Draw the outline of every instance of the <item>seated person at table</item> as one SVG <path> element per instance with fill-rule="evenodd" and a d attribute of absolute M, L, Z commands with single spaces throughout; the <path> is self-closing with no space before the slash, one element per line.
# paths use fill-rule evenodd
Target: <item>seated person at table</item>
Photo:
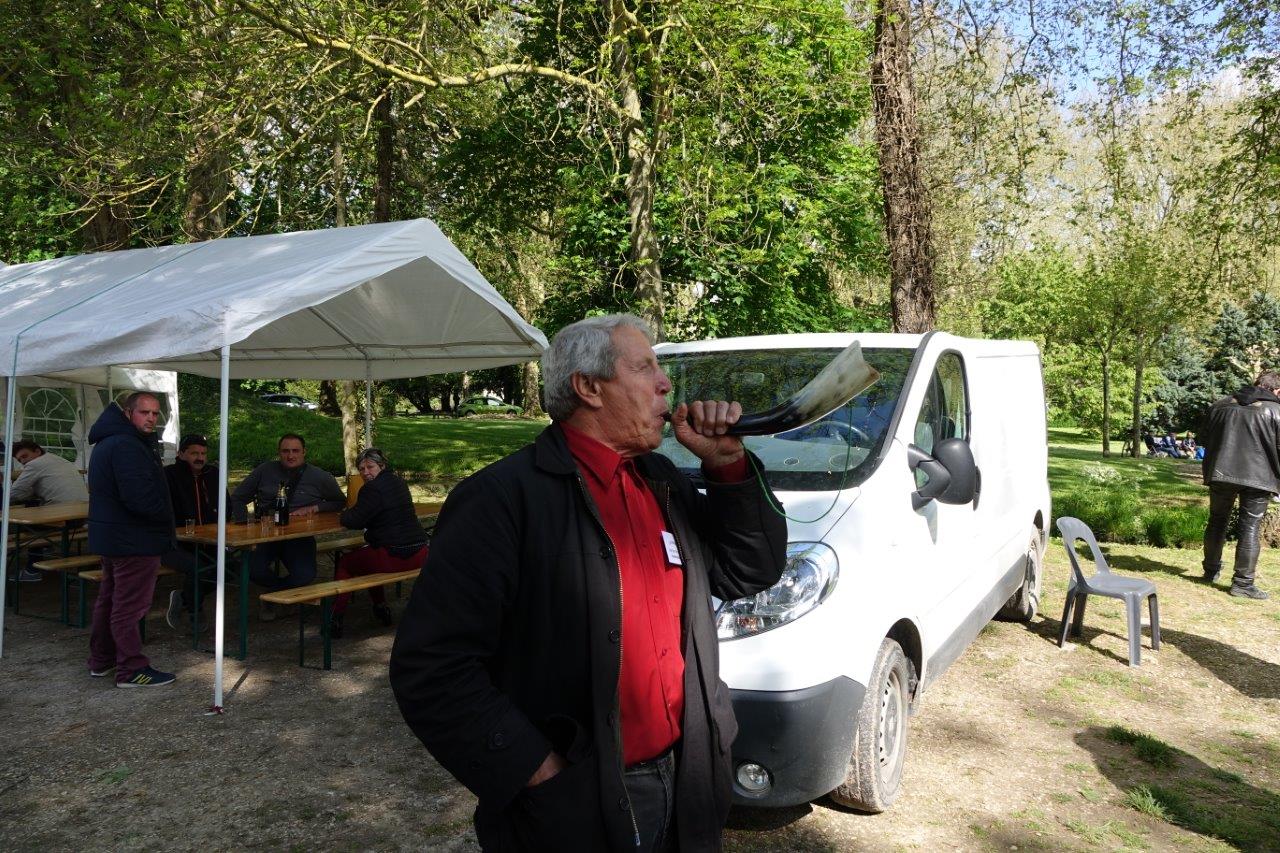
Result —
<path fill-rule="evenodd" d="M 355 505 L 345 510 L 339 519 L 345 528 L 363 529 L 367 545 L 341 556 L 334 575 L 337 580 L 377 573 L 392 573 L 422 568 L 427 552 L 427 535 L 417 518 L 408 487 L 404 480 L 394 473 L 382 451 L 370 447 L 359 454 L 357 468 L 364 482 L 358 493 Z M 373 605 L 374 616 L 384 625 L 392 625 L 392 615 L 381 586 L 368 589 Z M 338 595 L 334 606 L 330 636 L 339 639 L 343 633 L 343 616 L 350 602 L 350 592 Z"/>
<path fill-rule="evenodd" d="M 13 445 L 13 457 L 24 467 L 11 486 L 11 505 L 39 505 L 69 502 L 84 502 L 89 500 L 84 478 L 74 464 L 55 454 L 47 453 L 38 443 L 24 438 Z M 43 577 L 40 572 L 27 568 L 19 573 L 18 580 L 25 582 L 39 581 Z M 28 549 L 29 562 L 34 563 L 47 557 L 47 549 L 37 547 Z M 70 526 L 80 526 L 78 521 Z"/>
<path fill-rule="evenodd" d="M 285 488 L 291 519 L 300 519 L 319 512 L 337 511 L 345 507 L 345 497 L 334 476 L 321 469 L 306 464 L 305 440 L 297 434 L 287 433 L 278 442 L 278 460 L 259 465 L 231 494 L 233 518 L 246 519 L 248 502 L 254 501 L 259 511 L 269 511 L 282 483 Z M 250 564 L 250 579 L 263 588 L 275 590 L 304 586 L 313 582 L 316 575 L 316 541 L 313 536 L 262 544 L 253 549 Z M 267 621 L 275 618 L 274 608 L 264 604 L 260 615 Z M 283 562 L 287 575 L 278 577 L 273 567 L 276 560 Z"/>
<path fill-rule="evenodd" d="M 207 465 L 208 442 L 204 436 L 190 433 L 181 439 L 175 462 L 164 469 L 174 513 L 175 523 L 181 530 L 189 519 L 196 525 L 216 523 L 218 519 L 218 495 L 219 473 L 216 466 Z M 166 617 L 168 624 L 176 630 L 180 628 L 180 616 L 185 611 L 189 617 L 195 613 L 192 588 L 189 582 L 183 584 L 181 590 L 172 590 Z M 177 548 L 162 557 L 162 564 L 187 574 L 189 581 L 196 573 L 196 546 L 180 542 Z M 201 582 L 200 597 L 202 603 L 212 591 L 215 582 L 211 572 L 207 572 Z M 212 554 L 206 550 L 205 557 L 212 560 Z"/>

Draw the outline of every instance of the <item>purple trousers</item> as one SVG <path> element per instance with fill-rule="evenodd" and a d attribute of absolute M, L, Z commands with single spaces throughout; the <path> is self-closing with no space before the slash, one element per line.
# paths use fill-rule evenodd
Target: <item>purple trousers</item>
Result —
<path fill-rule="evenodd" d="M 143 653 L 138 621 L 151 609 L 157 572 L 160 566 L 160 555 L 152 556 L 101 557 L 103 575 L 94 608 L 91 628 L 89 665 L 91 669 L 100 671 L 115 666 L 117 683 L 126 680 L 139 670 L 149 665 L 149 660 Z"/>

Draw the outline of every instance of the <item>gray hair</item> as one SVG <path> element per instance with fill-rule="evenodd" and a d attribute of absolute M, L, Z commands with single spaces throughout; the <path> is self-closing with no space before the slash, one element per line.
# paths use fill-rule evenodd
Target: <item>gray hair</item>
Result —
<path fill-rule="evenodd" d="M 653 332 L 646 322 L 632 314 L 613 314 L 586 318 L 569 325 L 556 334 L 541 360 L 541 369 L 544 381 L 544 408 L 553 421 L 562 421 L 570 418 L 580 404 L 580 400 L 572 385 L 572 378 L 575 373 L 588 377 L 608 380 L 614 378 L 618 353 L 613 341 L 613 331 L 623 327 L 631 327 L 641 332 L 652 346 L 654 339 Z"/>

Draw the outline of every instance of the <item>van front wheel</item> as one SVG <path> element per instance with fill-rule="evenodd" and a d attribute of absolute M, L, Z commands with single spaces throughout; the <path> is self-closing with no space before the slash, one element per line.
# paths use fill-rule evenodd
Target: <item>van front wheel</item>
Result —
<path fill-rule="evenodd" d="M 863 703 L 857 718 L 853 746 L 844 782 L 830 794 L 831 799 L 841 805 L 869 813 L 880 813 L 889 808 L 898 792 L 907 749 L 907 717 L 915 669 L 896 641 L 886 638 L 881 645 Z"/>

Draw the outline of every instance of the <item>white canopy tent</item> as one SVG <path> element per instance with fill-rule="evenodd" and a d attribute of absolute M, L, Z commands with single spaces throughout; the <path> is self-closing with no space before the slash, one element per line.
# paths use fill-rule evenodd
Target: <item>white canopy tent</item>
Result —
<path fill-rule="evenodd" d="M 226 517 L 227 393 L 229 378 L 384 379 L 503 366 L 538 358 L 547 345 L 546 336 L 524 321 L 430 220 L 419 220 L 77 256 L 0 268 L 0 369 L 10 377 L 4 446 L 11 447 L 15 377 L 112 365 L 183 371 L 221 378 L 220 464 L 220 519 Z M 224 534 L 219 534 L 215 634 L 215 709 L 222 706 L 225 559 Z M 5 477 L 0 528 L 0 581 L 6 569 L 10 487 Z M 0 656 L 3 652 L 4 583 L 0 582 Z"/>

